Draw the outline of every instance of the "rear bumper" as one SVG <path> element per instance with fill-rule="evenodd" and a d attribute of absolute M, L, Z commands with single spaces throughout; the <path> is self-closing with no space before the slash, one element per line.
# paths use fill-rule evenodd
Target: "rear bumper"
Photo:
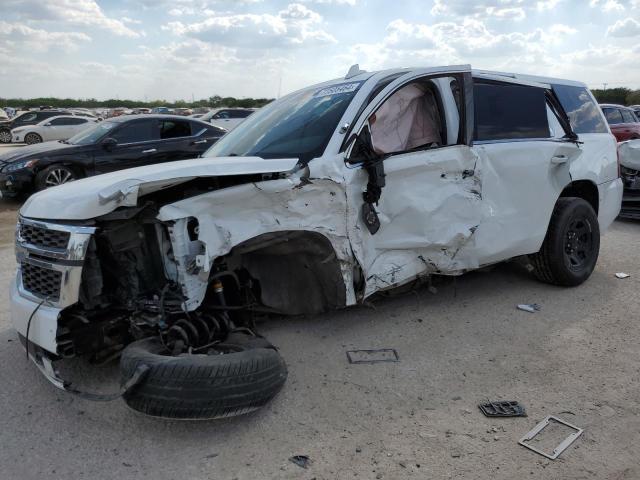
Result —
<path fill-rule="evenodd" d="M 623 193 L 623 184 L 621 179 L 619 178 L 612 181 L 598 185 L 599 195 L 599 206 L 598 219 L 601 232 L 606 231 L 614 220 L 619 215 Z"/>

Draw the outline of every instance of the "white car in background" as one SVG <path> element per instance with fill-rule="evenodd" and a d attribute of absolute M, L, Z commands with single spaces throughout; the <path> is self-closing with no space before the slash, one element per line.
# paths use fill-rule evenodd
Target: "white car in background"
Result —
<path fill-rule="evenodd" d="M 200 117 L 200 120 L 208 122 L 217 127 L 223 128 L 228 131 L 231 131 L 241 123 L 255 111 L 255 109 L 245 108 L 218 108 L 211 111 Z"/>
<path fill-rule="evenodd" d="M 19 127 L 12 130 L 12 142 L 32 144 L 55 140 L 66 140 L 70 138 L 95 123 L 97 121 L 89 117 L 65 115 L 61 115 L 45 119 L 38 124 Z"/>

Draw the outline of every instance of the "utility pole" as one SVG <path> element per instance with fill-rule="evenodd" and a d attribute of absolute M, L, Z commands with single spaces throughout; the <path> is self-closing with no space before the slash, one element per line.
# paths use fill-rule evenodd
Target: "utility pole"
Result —
<path fill-rule="evenodd" d="M 603 90 L 606 90 L 607 88 L 608 83 L 603 83 Z"/>

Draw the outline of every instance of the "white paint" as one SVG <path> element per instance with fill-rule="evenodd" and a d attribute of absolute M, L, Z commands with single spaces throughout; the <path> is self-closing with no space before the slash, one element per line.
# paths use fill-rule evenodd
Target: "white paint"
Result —
<path fill-rule="evenodd" d="M 640 170 L 640 140 L 629 140 L 618 144 L 618 151 L 620 160 L 620 164 L 628 168 L 636 170 Z"/>

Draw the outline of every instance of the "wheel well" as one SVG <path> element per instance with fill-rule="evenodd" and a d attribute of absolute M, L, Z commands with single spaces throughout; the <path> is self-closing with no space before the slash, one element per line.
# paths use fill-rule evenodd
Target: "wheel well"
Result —
<path fill-rule="evenodd" d="M 594 183 L 588 180 L 579 180 L 567 185 L 561 193 L 559 197 L 577 197 L 583 199 L 589 203 L 597 214 L 599 209 L 599 195 L 597 187 Z"/>
<path fill-rule="evenodd" d="M 285 314 L 312 314 L 346 306 L 346 290 L 339 261 L 331 243 L 325 236 L 317 232 L 301 231 L 284 231 L 260 235 L 235 246 L 225 258 L 227 264 L 230 270 L 243 269 L 259 284 L 261 304 Z"/>

